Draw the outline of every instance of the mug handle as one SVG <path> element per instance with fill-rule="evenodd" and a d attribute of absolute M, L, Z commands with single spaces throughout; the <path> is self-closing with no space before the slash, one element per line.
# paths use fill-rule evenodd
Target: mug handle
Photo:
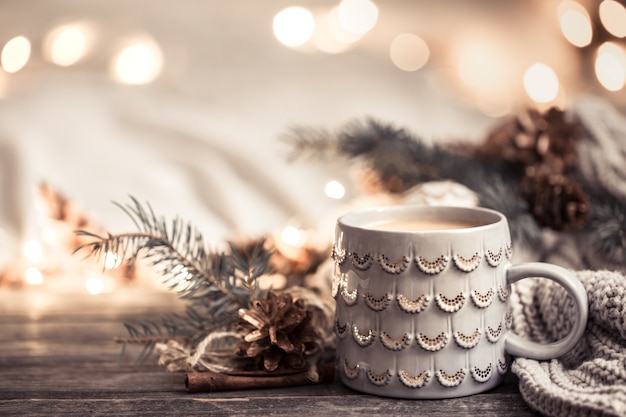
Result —
<path fill-rule="evenodd" d="M 506 335 L 505 344 L 505 349 L 510 355 L 538 360 L 546 360 L 560 357 L 573 348 L 582 336 L 586 327 L 588 315 L 588 301 L 586 292 L 580 281 L 566 269 L 552 264 L 540 262 L 529 262 L 510 266 L 506 270 L 507 283 L 511 284 L 525 278 L 536 277 L 549 279 L 561 285 L 568 293 L 573 300 L 578 313 L 573 326 L 569 334 L 561 340 L 547 344 L 541 344 L 524 338 L 509 331 Z"/>

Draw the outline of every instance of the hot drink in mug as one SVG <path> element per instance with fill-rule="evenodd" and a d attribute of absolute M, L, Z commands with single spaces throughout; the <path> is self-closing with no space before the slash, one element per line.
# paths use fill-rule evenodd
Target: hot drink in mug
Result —
<path fill-rule="evenodd" d="M 508 224 L 505 216 L 495 211 L 478 208 L 405 206 L 391 206 L 354 211 L 338 218 L 333 247 L 335 266 L 332 291 L 336 301 L 337 364 L 341 381 L 355 390 L 384 396 L 404 398 L 450 398 L 478 393 L 492 388 L 501 382 L 511 362 L 511 355 L 537 359 L 556 358 L 571 349 L 583 333 L 587 318 L 587 298 L 583 287 L 575 277 L 563 268 L 545 263 L 511 264 L 512 246 Z M 543 277 L 557 282 L 565 288 L 574 301 L 578 314 L 575 325 L 565 339 L 543 346 L 511 333 L 508 307 L 511 283 L 527 277 Z"/>

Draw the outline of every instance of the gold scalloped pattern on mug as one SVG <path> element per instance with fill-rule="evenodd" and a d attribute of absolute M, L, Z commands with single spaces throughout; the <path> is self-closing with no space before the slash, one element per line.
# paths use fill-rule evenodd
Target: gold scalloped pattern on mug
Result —
<path fill-rule="evenodd" d="M 440 293 L 435 296 L 435 300 L 438 307 L 442 310 L 449 313 L 453 313 L 458 311 L 462 308 L 465 303 L 467 299 L 467 295 L 462 291 L 455 297 L 451 299 L 446 297 Z"/>
<path fill-rule="evenodd" d="M 489 306 L 492 302 L 494 300 L 495 294 L 494 290 L 490 287 L 486 294 L 482 294 L 475 290 L 471 291 L 470 297 L 475 305 L 480 308 L 485 308 Z"/>
<path fill-rule="evenodd" d="M 373 257 L 368 253 L 361 257 L 355 252 L 350 253 L 350 259 L 354 267 L 360 270 L 366 270 L 370 268 L 373 262 Z"/>
<path fill-rule="evenodd" d="M 409 388 L 415 389 L 424 387 L 428 384 L 432 376 L 431 372 L 427 370 L 423 371 L 416 376 L 411 376 L 407 371 L 403 369 L 399 369 L 398 373 L 398 377 L 402 384 Z"/>
<path fill-rule="evenodd" d="M 381 373 L 375 373 L 372 369 L 368 369 L 366 373 L 368 380 L 374 385 L 379 386 L 383 386 L 387 385 L 390 381 L 392 376 L 392 372 L 388 369 Z"/>
<path fill-rule="evenodd" d="M 490 326 L 487 326 L 486 332 L 486 336 L 490 343 L 496 343 L 500 338 L 503 332 L 503 324 L 499 323 L 498 327 L 494 329 Z"/>
<path fill-rule="evenodd" d="M 434 261 L 427 261 L 423 256 L 418 256 L 415 258 L 415 262 L 419 269 L 424 273 L 432 275 L 437 274 L 443 271 L 446 267 L 448 265 L 449 259 L 446 255 L 441 255 Z"/>
<path fill-rule="evenodd" d="M 412 341 L 412 337 L 410 334 L 406 333 L 398 337 L 393 338 L 383 331 L 381 331 L 380 336 L 380 340 L 382 345 L 386 348 L 393 351 L 400 351 L 404 349 L 410 345 Z"/>
<path fill-rule="evenodd" d="M 504 288 L 501 284 L 498 288 L 498 295 L 499 299 L 503 302 L 506 302 L 510 294 L 510 290 L 508 288 Z"/>
<path fill-rule="evenodd" d="M 509 366 L 505 358 L 505 360 L 498 359 L 496 368 L 498 372 L 500 375 L 504 375 L 508 370 L 508 366 Z"/>
<path fill-rule="evenodd" d="M 340 293 L 345 303 L 349 306 L 355 305 L 358 299 L 358 292 L 357 288 L 353 289 L 352 291 L 348 291 L 347 286 L 347 282 L 344 281 L 341 287 Z"/>
<path fill-rule="evenodd" d="M 477 252 L 468 259 L 464 258 L 461 254 L 455 254 L 453 257 L 453 261 L 457 268 L 464 272 L 468 273 L 474 271 L 480 265 L 481 261 L 481 257 L 478 252 Z"/>
<path fill-rule="evenodd" d="M 490 364 L 483 370 L 479 369 L 478 367 L 474 366 L 470 368 L 470 373 L 473 379 L 477 382 L 482 383 L 486 382 L 491 378 L 493 371 L 493 367 L 492 363 L 488 363 Z"/>
<path fill-rule="evenodd" d="M 385 255 L 381 254 L 378 258 L 379 265 L 384 271 L 393 274 L 399 274 L 403 272 L 407 267 L 410 263 L 408 257 L 403 256 L 397 260 L 392 261 Z"/>
<path fill-rule="evenodd" d="M 373 330 L 369 329 L 366 334 L 361 334 L 357 326 L 354 324 L 352 334 L 355 341 L 359 346 L 364 347 L 370 346 L 373 342 L 375 338 L 375 334 Z"/>
<path fill-rule="evenodd" d="M 381 311 L 385 309 L 390 305 L 392 298 L 391 294 L 386 293 L 379 297 L 374 297 L 371 293 L 367 293 L 369 294 L 364 295 L 364 299 L 365 303 L 368 307 L 374 311 Z"/>
<path fill-rule="evenodd" d="M 429 304 L 431 299 L 430 296 L 423 294 L 415 300 L 411 300 L 402 294 L 398 294 L 396 298 L 398 304 L 401 310 L 407 313 L 414 314 L 424 311 Z"/>
<path fill-rule="evenodd" d="M 440 369 L 436 373 L 437 379 L 442 386 L 449 387 L 453 387 L 457 386 L 462 383 L 465 378 L 467 371 L 461 367 L 456 373 L 451 375 Z"/>
<path fill-rule="evenodd" d="M 347 359 L 345 359 L 343 363 L 343 371 L 345 376 L 350 379 L 354 379 L 357 378 L 360 370 L 360 366 L 357 362 L 354 367 L 350 366 Z"/>
<path fill-rule="evenodd" d="M 448 344 L 449 340 L 449 336 L 447 333 L 443 332 L 434 338 L 429 338 L 421 332 L 416 335 L 416 340 L 419 346 L 423 349 L 427 351 L 434 352 L 438 351 L 444 348 Z"/>
<path fill-rule="evenodd" d="M 333 244 L 331 252 L 331 256 L 334 261 L 339 265 L 343 264 L 346 258 L 346 253 L 345 249 L 343 249 L 339 248 L 336 244 Z"/>
<path fill-rule="evenodd" d="M 487 250 L 485 256 L 489 265 L 493 267 L 495 267 L 499 266 L 503 259 L 503 249 L 499 247 L 499 251 L 496 253 L 492 252 L 491 250 Z"/>
<path fill-rule="evenodd" d="M 466 349 L 470 349 L 474 347 L 479 343 L 481 336 L 481 330 L 477 327 L 471 334 L 467 335 L 464 334 L 460 331 L 455 332 L 453 336 L 457 344 L 461 347 Z"/>

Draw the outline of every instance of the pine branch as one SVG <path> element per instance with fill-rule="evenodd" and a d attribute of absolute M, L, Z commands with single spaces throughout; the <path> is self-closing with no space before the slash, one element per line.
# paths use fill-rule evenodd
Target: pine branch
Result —
<path fill-rule="evenodd" d="M 170 223 L 155 214 L 149 204 L 144 207 L 131 196 L 132 204 L 124 206 L 116 203 L 131 219 L 139 231 L 134 233 L 108 234 L 104 236 L 81 230 L 75 232 L 79 235 L 93 239 L 74 250 L 87 252 L 87 256 L 103 261 L 111 252 L 132 265 L 141 257 L 145 258 L 163 278 L 163 283 L 178 293 L 179 297 L 189 301 L 185 314 L 171 314 L 163 316 L 161 321 L 125 323 L 131 340 L 143 341 L 152 346 L 162 338 L 183 337 L 194 344 L 216 329 L 232 327 L 238 318 L 237 311 L 248 306 L 250 299 L 262 293 L 256 284 L 257 278 L 271 271 L 270 262 L 271 253 L 266 247 L 264 238 L 243 248 L 230 243 L 230 254 L 206 251 L 202 235 L 188 223 L 176 218 Z M 145 350 L 142 355 L 150 352 Z"/>

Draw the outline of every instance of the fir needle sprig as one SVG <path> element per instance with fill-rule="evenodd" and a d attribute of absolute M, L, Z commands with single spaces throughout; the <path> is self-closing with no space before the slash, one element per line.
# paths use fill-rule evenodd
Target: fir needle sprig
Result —
<path fill-rule="evenodd" d="M 162 217 L 156 215 L 149 204 L 143 205 L 131 195 L 131 203 L 124 205 L 116 203 L 132 220 L 138 231 L 127 233 L 100 235 L 84 230 L 79 230 L 74 233 L 93 240 L 76 248 L 74 252 L 85 251 L 87 256 L 102 261 L 109 256 L 115 256 L 122 261 L 134 265 L 139 258 L 144 258 L 163 277 L 163 283 L 189 303 L 184 314 L 170 314 L 163 316 L 160 322 L 137 321 L 133 324 L 125 323 L 130 337 L 117 340 L 122 343 L 142 343 L 148 348 L 141 352 L 143 357 L 150 352 L 155 343 L 162 341 L 164 337 L 189 340 L 192 347 L 215 329 L 231 329 L 238 320 L 238 310 L 249 305 L 251 298 L 263 297 L 263 293 L 256 284 L 258 278 L 271 272 L 270 260 L 271 254 L 265 244 L 265 239 L 260 239 L 252 245 L 241 247 L 230 242 L 230 253 L 207 250 L 202 234 L 188 222 L 184 222 L 178 217 L 169 223 Z"/>

